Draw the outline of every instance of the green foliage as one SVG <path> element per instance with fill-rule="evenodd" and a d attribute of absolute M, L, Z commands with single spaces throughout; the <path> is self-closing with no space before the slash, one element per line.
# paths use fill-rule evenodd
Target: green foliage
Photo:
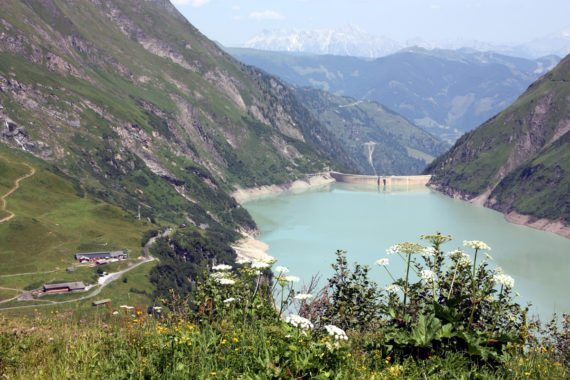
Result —
<path fill-rule="evenodd" d="M 157 239 L 151 250 L 151 254 L 159 259 L 160 263 L 152 269 L 150 280 L 155 286 L 155 297 L 168 297 L 172 289 L 182 296 L 188 295 L 202 279 L 204 270 L 215 262 L 233 264 L 235 259 L 235 253 L 229 245 L 230 237 L 211 231 L 204 233 L 189 228 L 179 230 L 170 238 L 163 237 Z"/>
<path fill-rule="evenodd" d="M 380 293 L 375 283 L 368 279 L 370 268 L 358 264 L 354 264 L 354 270 L 349 268 L 345 251 L 336 251 L 337 256 L 336 263 L 332 266 L 335 272 L 332 278 L 328 279 L 328 291 L 330 291 L 331 302 L 323 314 L 322 319 L 322 324 L 327 323 L 333 324 L 345 329 L 349 329 L 364 330 L 370 327 L 371 322 L 377 320 L 379 316 L 380 306 L 379 308 Z"/>
<path fill-rule="evenodd" d="M 0 274 L 22 275 L 18 276 L 2 277 L 0 281 L 0 287 L 20 289 L 34 289 L 46 282 L 61 279 L 68 281 L 91 280 L 92 271 L 84 276 L 83 272 L 66 273 L 65 268 L 75 264 L 74 253 L 83 250 L 117 249 L 128 249 L 138 257 L 140 236 L 151 226 L 145 221 L 137 221 L 135 216 L 118 207 L 77 191 L 76 182 L 44 162 L 26 153 L 11 149 L 0 143 L 0 194 L 7 192 L 8 186 L 13 187 L 16 178 L 31 171 L 30 167 L 35 168 L 35 174 L 21 182 L 19 188 L 7 198 L 9 210 L 16 215 L 13 219 L 0 225 Z"/>
<path fill-rule="evenodd" d="M 190 294 L 182 297 L 175 288 L 161 307 L 133 308 L 131 302 L 100 308 L 88 315 L 52 310 L 50 316 L 35 314 L 29 319 L 0 318 L 0 376 L 14 379 L 74 378 L 243 379 L 448 379 L 452 378 L 487 379 L 564 379 L 569 377 L 570 317 L 565 316 L 561 325 L 556 319 L 543 328 L 525 320 L 516 326 L 521 337 L 515 344 L 509 336 L 513 326 L 496 318 L 499 314 L 508 319 L 520 310 L 504 294 L 504 289 L 494 292 L 495 307 L 490 310 L 477 306 L 474 320 L 469 324 L 471 290 L 471 265 L 463 253 L 454 252 L 444 257 L 436 253 L 450 237 L 439 235 L 424 236 L 432 245 L 433 250 L 417 252 L 420 245 L 413 243 L 402 244 L 389 250 L 394 254 L 427 255 L 422 259 L 413 259 L 412 265 L 424 261 L 436 274 L 437 287 L 426 281 L 417 283 L 409 276 L 409 302 L 404 305 L 401 294 L 378 298 L 371 282 L 365 282 L 369 272 L 357 265 L 350 270 L 343 251 L 337 253 L 336 273 L 330 280 L 338 291 L 324 292 L 314 298 L 293 288 L 296 277 L 287 275 L 288 269 L 267 263 L 240 259 L 238 264 L 209 266 Z M 347 300 L 347 294 L 371 296 L 378 305 L 369 305 L 377 322 L 349 325 L 346 332 L 322 319 L 309 320 L 291 312 L 296 308 L 303 314 L 320 310 L 342 322 L 355 309 L 334 305 Z M 161 240 L 168 246 L 179 246 L 207 263 L 211 251 L 194 232 L 178 235 L 174 241 Z M 479 264 L 477 272 L 477 298 L 486 295 L 486 263 Z M 116 282 L 109 287 L 130 287 L 134 296 L 148 297 L 144 290 L 130 284 L 139 280 L 134 272 L 128 283 Z M 463 266 L 468 269 L 455 277 L 458 282 L 453 285 L 446 280 L 449 269 Z M 482 251 L 486 246 L 479 242 L 468 242 L 468 246 Z M 457 294 L 465 294 L 460 303 L 456 303 Z M 438 296 L 433 303 L 433 288 Z M 160 260 L 172 260 L 164 255 Z"/>

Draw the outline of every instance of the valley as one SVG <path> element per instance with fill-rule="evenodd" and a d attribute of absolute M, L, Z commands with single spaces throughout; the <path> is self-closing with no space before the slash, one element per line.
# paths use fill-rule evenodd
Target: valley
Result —
<path fill-rule="evenodd" d="M 3 0 L 0 4 L 0 378 L 13 379 L 466 379 L 569 379 L 570 370 L 570 304 L 567 297 L 570 244 L 570 60 L 570 41 L 560 3 L 537 4 L 524 0 L 514 8 L 500 2 L 347 2 L 267 2 L 242 1 L 234 4 L 207 0 Z M 290 29 L 307 18 L 321 29 Z M 354 19 L 378 33 L 338 23 Z M 400 35 L 396 40 L 379 36 L 380 27 Z M 494 41 L 464 40 L 462 34 L 487 36 Z M 413 38 L 399 43 L 406 34 L 431 36 L 431 41 Z M 457 41 L 438 42 L 436 36 L 457 36 Z"/>

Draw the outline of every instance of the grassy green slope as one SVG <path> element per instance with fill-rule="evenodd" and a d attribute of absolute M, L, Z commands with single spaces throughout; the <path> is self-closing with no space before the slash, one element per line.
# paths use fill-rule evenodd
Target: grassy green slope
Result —
<path fill-rule="evenodd" d="M 563 221 L 566 225 L 570 225 L 570 133 L 566 133 L 563 137 L 547 149 L 543 153 L 526 164 L 518 168 L 503 180 L 499 184 L 493 193 L 499 204 L 507 210 L 512 209 L 519 213 L 537 217 Z"/>
<path fill-rule="evenodd" d="M 431 183 L 437 188 L 449 194 L 459 194 L 468 199 L 484 194 L 488 195 L 488 205 L 504 212 L 513 210 L 536 217 L 568 221 L 570 217 L 570 210 L 567 205 L 568 183 L 568 153 L 569 148 L 568 131 L 570 99 L 570 57 L 567 57 L 552 71 L 536 82 L 509 108 L 475 130 L 465 135 L 445 154 L 432 163 L 426 171 L 435 175 Z"/>
<path fill-rule="evenodd" d="M 87 273 L 77 272 L 69 275 L 65 273 L 65 268 L 74 264 L 73 254 L 80 250 L 109 249 L 129 249 L 134 257 L 139 256 L 141 252 L 140 241 L 142 233 L 150 227 L 149 223 L 137 221 L 134 215 L 102 201 L 78 192 L 77 184 L 57 173 L 55 168 L 29 155 L 8 148 L 0 143 L 0 167 L 12 175 L 22 170 L 22 163 L 26 163 L 36 169 L 36 173 L 22 182 L 20 188 L 8 197 L 8 208 L 16 215 L 13 219 L 0 225 L 0 262 L 0 286 L 20 289 L 52 279 L 75 280 L 92 280 L 92 270 Z M 5 276 L 26 273 L 46 272 L 56 271 L 50 274 L 44 274 L 17 276 Z"/>

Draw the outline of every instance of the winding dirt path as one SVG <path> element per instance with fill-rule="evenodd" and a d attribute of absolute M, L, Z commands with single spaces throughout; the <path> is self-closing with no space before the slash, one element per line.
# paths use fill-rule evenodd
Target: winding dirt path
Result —
<path fill-rule="evenodd" d="M 19 189 L 21 181 L 22 181 L 34 175 L 36 171 L 34 168 L 26 163 L 21 163 L 26 166 L 30 169 L 29 173 L 23 176 L 18 178 L 15 182 L 15 186 L 7 192 L 7 193 L 0 197 L 1 207 L 0 205 L 0 210 L 8 213 L 9 215 L 1 219 L 0 220 L 0 224 L 8 221 L 12 219 L 16 216 L 13 212 L 6 210 L 7 204 L 6 198 L 12 194 Z"/>
<path fill-rule="evenodd" d="M 159 237 L 166 237 L 171 236 L 175 231 L 169 228 L 161 234 L 150 239 L 145 245 L 143 249 L 143 260 L 121 271 L 110 274 L 100 281 L 94 291 L 79 298 L 63 301 L 58 301 L 34 299 L 35 302 L 40 301 L 47 302 L 43 304 L 37 304 L 0 308 L 0 312 L 7 310 L 23 309 L 28 308 L 33 308 L 78 302 L 97 296 L 107 285 L 120 278 L 125 274 L 141 265 L 151 262 L 158 259 L 150 255 L 150 249 L 151 247 Z M 21 300 L 22 295 L 28 294 L 32 293 L 23 291 L 22 293 L 15 297 L 15 299 Z M 14 298 L 7 301 L 0 302 L 0 304 L 3 303 L 14 300 Z"/>

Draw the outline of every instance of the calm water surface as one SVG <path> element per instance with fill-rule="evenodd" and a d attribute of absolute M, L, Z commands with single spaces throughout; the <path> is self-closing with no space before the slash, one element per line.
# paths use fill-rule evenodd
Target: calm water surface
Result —
<path fill-rule="evenodd" d="M 408 191 L 378 192 L 376 188 L 357 187 L 339 184 L 328 187 L 299 194 L 284 194 L 248 202 L 244 205 L 252 215 L 261 230 L 260 240 L 270 245 L 269 254 L 278 259 L 279 265 L 288 266 L 292 274 L 300 276 L 303 282 L 308 282 L 317 272 L 325 278 L 333 272 L 330 266 L 335 260 L 334 252 L 338 249 L 347 250 L 349 261 L 373 266 L 374 280 L 383 285 L 388 282 L 387 275 L 378 267 L 373 265 L 376 260 L 386 256 L 385 249 L 396 243 L 406 241 L 419 241 L 419 235 L 438 231 L 453 236 L 454 240 L 443 247 L 448 251 L 458 248 L 464 240 L 482 240 L 491 246 L 495 265 L 500 266 L 515 279 L 515 288 L 520 294 L 520 301 L 524 304 L 532 300 L 534 312 L 545 318 L 554 312 L 570 312 L 570 240 L 555 235 L 508 223 L 500 213 L 443 196 L 424 188 Z M 403 272 L 403 264 L 395 257 L 391 257 L 391 270 L 399 275 Z"/>

